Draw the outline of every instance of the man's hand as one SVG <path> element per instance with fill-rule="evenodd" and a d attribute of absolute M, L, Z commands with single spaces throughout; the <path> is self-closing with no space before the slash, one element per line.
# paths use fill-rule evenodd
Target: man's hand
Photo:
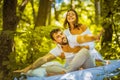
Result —
<path fill-rule="evenodd" d="M 21 70 L 16 70 L 12 72 L 19 73 L 25 73 L 27 72 L 23 69 Z"/>
<path fill-rule="evenodd" d="M 63 53 L 62 52 L 60 56 L 58 56 L 62 59 L 65 59 L 65 54 Z"/>
<path fill-rule="evenodd" d="M 19 73 L 26 73 L 31 69 L 31 65 L 23 69 L 19 70 L 16 70 L 12 72 Z"/>

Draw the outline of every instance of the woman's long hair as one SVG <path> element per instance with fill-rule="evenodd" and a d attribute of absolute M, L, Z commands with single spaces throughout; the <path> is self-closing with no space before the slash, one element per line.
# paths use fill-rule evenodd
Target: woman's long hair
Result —
<path fill-rule="evenodd" d="M 80 26 L 81 26 L 82 24 L 78 23 L 78 15 L 77 12 L 74 9 L 71 9 L 67 11 L 67 14 L 64 22 L 64 24 L 63 24 L 64 28 L 68 28 L 69 27 L 70 30 L 70 25 L 69 22 L 67 21 L 67 15 L 68 15 L 68 12 L 73 11 L 75 13 L 75 16 L 76 16 L 76 20 L 74 25 L 74 28 L 78 28 L 79 29 Z M 69 26 L 67 27 L 67 26 Z"/>

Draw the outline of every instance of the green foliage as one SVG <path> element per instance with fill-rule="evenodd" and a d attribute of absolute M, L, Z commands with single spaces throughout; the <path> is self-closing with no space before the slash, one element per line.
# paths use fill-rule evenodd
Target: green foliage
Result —
<path fill-rule="evenodd" d="M 36 60 L 39 57 L 44 55 L 48 53 L 50 49 L 54 47 L 55 45 L 51 40 L 49 34 L 49 33 L 52 29 L 58 27 L 54 25 L 62 26 L 63 22 L 65 18 L 63 15 L 64 15 L 68 8 L 70 8 L 70 6 L 66 6 L 67 4 L 63 3 L 61 6 L 61 8 L 59 9 L 61 13 L 59 16 L 59 21 L 56 22 L 55 18 L 54 20 L 54 15 L 52 12 L 52 19 L 51 21 L 52 25 L 46 26 L 40 26 L 35 28 L 35 31 L 34 28 L 34 20 L 33 15 L 32 8 L 30 3 L 28 3 L 22 17 L 22 19 L 18 25 L 17 30 L 17 32 L 14 39 L 15 41 L 15 56 L 16 64 L 20 66 L 15 67 L 17 68 L 24 67 L 29 64 Z M 95 21 L 94 20 L 95 16 L 94 3 L 88 3 L 82 2 L 78 4 L 76 4 L 75 10 L 77 11 L 79 18 L 79 22 L 88 26 L 90 29 L 92 33 L 96 34 L 103 28 L 100 26 L 95 25 Z M 108 47 L 108 49 L 100 51 L 101 49 L 101 47 L 100 42 L 96 42 L 96 46 L 97 50 L 101 52 L 105 59 L 119 59 L 119 55 L 117 53 L 120 51 L 118 45 L 115 45 L 114 41 L 113 40 L 113 45 L 111 42 L 112 47 L 110 50 Z M 34 7 L 36 13 L 35 14 L 36 16 L 38 7 L 38 1 L 36 0 L 35 3 L 36 5 Z M 61 59 L 57 59 L 62 63 L 63 61 Z M 114 20 L 118 21 L 118 19 L 116 17 Z M 116 39 L 115 36 L 113 36 L 114 40 Z M 108 58 L 108 55 L 110 55 L 112 56 Z M 17 3 L 20 4 L 21 2 Z"/>
<path fill-rule="evenodd" d="M 59 26 L 62 26 L 63 22 L 65 18 L 63 15 L 65 15 L 65 12 L 70 8 L 70 4 L 66 5 L 68 4 L 63 3 L 61 6 L 61 7 L 58 12 L 60 12 L 59 17 L 58 15 L 59 20 L 57 22 L 54 17 L 54 13 L 51 13 L 51 22 L 52 24 L 48 26 L 41 26 L 37 27 L 34 29 L 35 24 L 34 23 L 34 18 L 31 3 L 30 5 L 30 1 L 26 6 L 24 13 L 22 13 L 21 19 L 18 25 L 17 26 L 17 31 L 15 32 L 15 36 L 14 38 L 15 42 L 14 47 L 15 45 L 15 51 L 8 56 L 8 57 L 10 61 L 5 61 L 4 60 L 3 65 L 8 65 L 7 67 L 11 72 L 17 69 L 21 69 L 25 67 L 35 61 L 37 58 L 42 56 L 48 53 L 55 45 L 50 38 L 49 33 L 53 28 L 56 28 Z M 119 22 L 120 22 L 119 19 L 120 15 L 118 11 L 119 11 L 119 7 L 116 2 L 115 4 L 117 7 L 114 6 L 115 9 L 110 9 L 114 11 L 111 11 L 114 13 L 112 19 L 106 19 L 106 21 L 108 20 L 112 21 L 114 29 L 114 33 L 112 37 L 112 43 L 107 43 L 111 46 L 104 46 L 102 50 L 101 48 L 101 44 L 100 42 L 96 42 L 96 49 L 103 55 L 104 59 L 120 59 L 119 53 L 120 54 L 119 38 L 120 29 Z M 79 18 L 79 22 L 88 26 L 90 29 L 92 33 L 97 34 L 102 28 L 102 26 L 95 25 L 95 21 L 94 20 L 95 16 L 94 3 L 90 3 L 81 2 L 81 4 L 78 0 L 78 4 L 74 5 L 76 6 L 75 10 L 77 11 Z M 38 0 L 34 0 L 34 4 L 35 13 L 34 15 L 36 16 L 38 9 Z M 105 8 L 105 9 L 102 10 L 105 10 L 105 13 L 102 13 L 102 15 L 107 16 L 109 11 L 110 10 Z M 2 27 L 2 15 L 0 12 L 0 30 L 2 30 L 1 25 Z M 62 60 L 59 58 L 57 58 L 58 61 L 62 63 L 64 63 L 64 60 Z M 18 0 L 18 5 L 20 5 L 22 1 L 23 0 Z M 18 11 L 17 13 L 18 17 L 20 14 Z M 111 0 L 110 4 L 113 5 L 112 1 Z M 0 6 L 0 10 L 2 10 L 1 4 Z M 106 5 L 102 7 L 104 8 L 106 6 L 108 5 Z M 0 72 L 1 75 L 3 73 L 1 72 Z M 93 0 L 91 1 L 95 2 Z M 13 74 L 16 75 L 18 74 Z M 56 26 L 57 24 L 58 26 Z M 59 27 L 60 28 L 62 27 Z"/>
<path fill-rule="evenodd" d="M 51 48 L 55 47 L 55 45 L 50 38 L 49 34 L 50 32 L 53 28 L 57 28 L 57 26 L 50 26 L 44 27 L 46 26 L 40 26 L 42 27 L 37 27 L 35 30 L 31 29 L 29 29 L 24 32 L 20 34 L 18 34 L 20 33 L 16 34 L 15 39 L 16 55 L 16 63 L 22 66 L 23 64 L 23 67 L 31 63 L 37 59 L 37 58 L 42 56 L 48 53 Z"/>
<path fill-rule="evenodd" d="M 119 0 L 113 0 L 111 1 L 103 1 L 102 4 L 102 9 L 101 16 L 102 14 L 102 19 L 101 21 L 103 25 L 102 25 L 104 29 L 107 29 L 108 30 L 108 34 L 105 35 L 107 35 L 106 38 L 112 31 L 112 37 L 112 41 L 106 41 L 103 45 L 101 50 L 100 51 L 106 60 L 107 59 L 120 59 L 119 52 L 120 54 L 120 40 L 119 38 L 120 34 L 119 36 L 120 31 L 120 27 L 119 23 L 120 24 L 119 20 L 120 14 L 120 9 L 118 8 L 120 5 Z M 110 26 L 112 26 L 111 29 L 113 29 L 109 31 L 108 28 L 109 30 Z M 107 39 L 107 40 L 111 40 L 111 39 Z"/>

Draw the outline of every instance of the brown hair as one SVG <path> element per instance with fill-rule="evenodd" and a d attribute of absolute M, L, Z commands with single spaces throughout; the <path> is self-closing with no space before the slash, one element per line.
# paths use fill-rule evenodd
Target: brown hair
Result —
<path fill-rule="evenodd" d="M 50 36 L 52 40 L 55 40 L 53 36 L 53 34 L 58 32 L 62 30 L 58 28 L 57 29 L 53 29 L 50 33 Z"/>
<path fill-rule="evenodd" d="M 79 23 L 78 22 L 78 16 L 77 12 L 73 9 L 71 9 L 67 11 L 67 13 L 68 15 L 68 12 L 73 11 L 75 13 L 76 17 L 76 21 L 74 25 L 74 28 L 78 28 L 79 30 L 78 26 L 79 27 L 83 24 Z M 65 29 L 66 27 L 67 29 L 67 24 L 70 29 L 70 25 L 68 21 L 67 22 L 67 14 L 66 17 L 63 25 Z"/>

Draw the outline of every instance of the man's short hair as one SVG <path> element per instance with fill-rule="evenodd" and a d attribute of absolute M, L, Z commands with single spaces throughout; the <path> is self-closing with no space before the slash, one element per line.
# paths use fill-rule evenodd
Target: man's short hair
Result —
<path fill-rule="evenodd" d="M 50 33 L 50 36 L 52 40 L 55 40 L 53 36 L 53 34 L 58 32 L 62 30 L 58 28 L 57 29 L 53 29 Z"/>

